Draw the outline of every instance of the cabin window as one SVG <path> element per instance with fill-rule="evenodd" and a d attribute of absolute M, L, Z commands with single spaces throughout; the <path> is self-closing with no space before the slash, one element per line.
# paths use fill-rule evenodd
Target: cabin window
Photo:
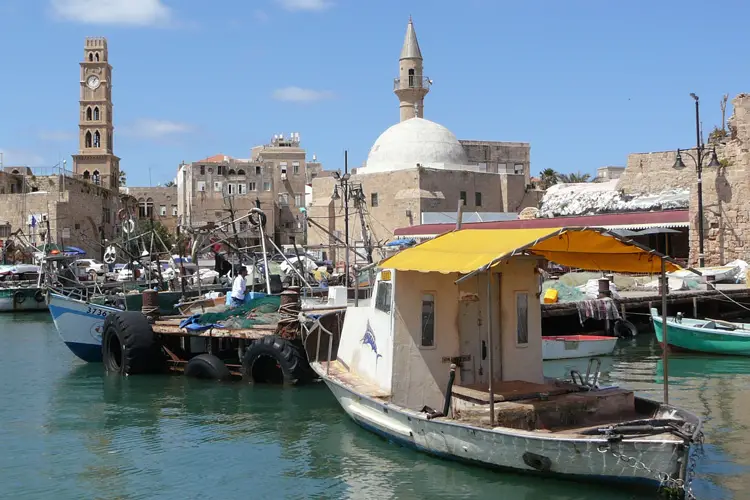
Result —
<path fill-rule="evenodd" d="M 378 310 L 388 313 L 390 313 L 391 307 L 391 300 L 392 282 L 384 282 L 380 281 L 378 285 L 376 297 L 375 308 Z"/>
<path fill-rule="evenodd" d="M 523 345 L 528 344 L 529 337 L 528 306 L 528 292 L 516 292 L 516 318 L 517 340 L 517 345 Z"/>
<path fill-rule="evenodd" d="M 435 347 L 435 295 L 431 293 L 422 294 L 421 319 L 421 347 Z"/>

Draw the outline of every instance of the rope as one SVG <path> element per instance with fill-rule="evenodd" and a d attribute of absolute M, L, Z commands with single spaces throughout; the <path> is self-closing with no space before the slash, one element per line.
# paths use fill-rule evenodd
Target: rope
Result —
<path fill-rule="evenodd" d="M 737 301 L 733 299 L 717 288 L 714 287 L 715 292 L 716 291 L 720 294 L 725 297 L 726 300 L 739 306 L 743 309 L 750 311 L 750 308 L 749 308 Z"/>

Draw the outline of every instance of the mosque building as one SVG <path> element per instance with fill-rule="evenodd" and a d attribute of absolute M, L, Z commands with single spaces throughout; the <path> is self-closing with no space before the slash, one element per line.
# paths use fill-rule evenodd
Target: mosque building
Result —
<path fill-rule="evenodd" d="M 447 217 L 454 217 L 461 199 L 466 214 L 474 213 L 485 214 L 493 220 L 512 218 L 524 208 L 538 205 L 539 193 L 530 186 L 530 143 L 460 140 L 446 127 L 424 118 L 424 102 L 433 82 L 423 73 L 423 59 L 413 23 L 410 18 L 399 60 L 399 76 L 394 81 L 393 90 L 399 101 L 400 121 L 383 132 L 374 143 L 363 166 L 353 170 L 344 184 L 343 176 L 319 176 L 312 181 L 312 201 L 307 216 L 315 222 L 308 229 L 307 242 L 309 247 L 323 249 L 329 258 L 337 262 L 344 260 L 344 253 L 335 251 L 348 232 L 350 246 L 363 247 L 363 232 L 370 235 L 372 243 L 376 246 L 392 239 L 395 229 L 413 225 L 441 221 Z M 343 207 L 344 197 L 348 198 L 350 217 L 347 231 Z M 358 255 L 352 262 L 363 260 Z"/>

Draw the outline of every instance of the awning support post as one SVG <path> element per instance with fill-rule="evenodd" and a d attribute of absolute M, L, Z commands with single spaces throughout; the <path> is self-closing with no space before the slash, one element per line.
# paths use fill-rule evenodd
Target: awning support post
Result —
<path fill-rule="evenodd" d="M 668 280 L 666 273 L 666 262 L 662 257 L 661 261 L 662 299 L 662 311 L 663 339 L 662 360 L 663 358 L 663 399 L 665 404 L 669 404 L 668 379 L 668 371 L 669 351 L 668 334 L 667 311 L 667 302 Z"/>
<path fill-rule="evenodd" d="M 488 359 L 489 380 L 488 385 L 490 416 L 490 427 L 494 427 L 495 423 L 495 406 L 493 385 L 494 373 L 494 354 L 492 328 L 492 296 L 491 292 L 492 284 L 492 267 L 489 267 L 487 271 L 487 329 L 487 344 L 489 352 Z"/>

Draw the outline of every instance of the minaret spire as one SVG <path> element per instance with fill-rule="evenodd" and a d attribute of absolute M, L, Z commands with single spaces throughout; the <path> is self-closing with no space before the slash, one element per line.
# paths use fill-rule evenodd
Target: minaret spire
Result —
<path fill-rule="evenodd" d="M 399 78 L 395 79 L 394 90 L 400 102 L 400 121 L 416 117 L 423 118 L 423 102 L 431 84 L 430 79 L 423 76 L 423 59 L 411 16 L 410 16 L 399 60 Z"/>

